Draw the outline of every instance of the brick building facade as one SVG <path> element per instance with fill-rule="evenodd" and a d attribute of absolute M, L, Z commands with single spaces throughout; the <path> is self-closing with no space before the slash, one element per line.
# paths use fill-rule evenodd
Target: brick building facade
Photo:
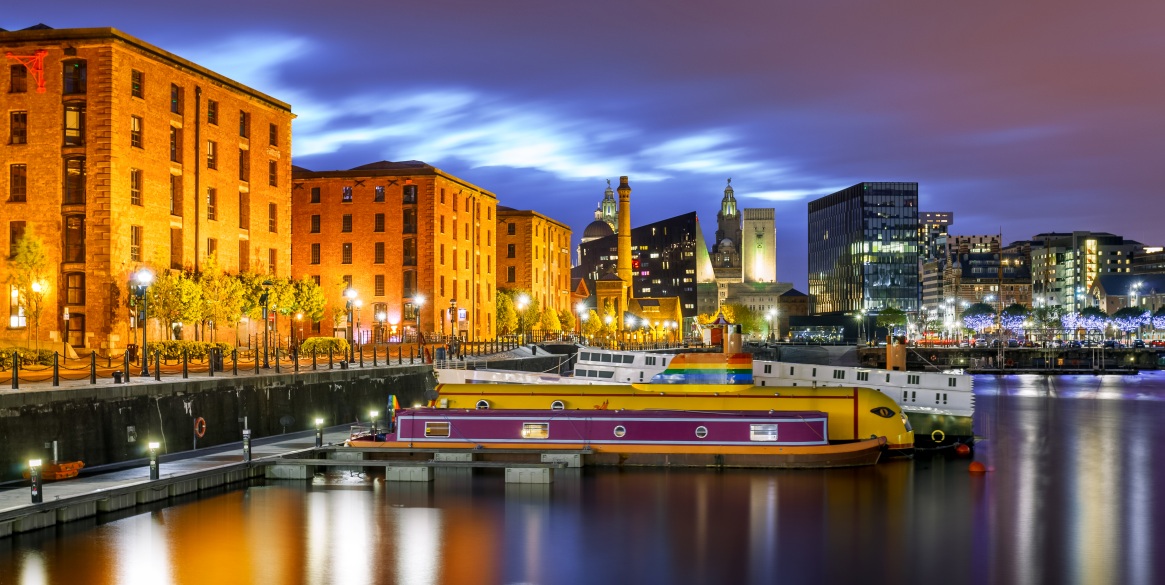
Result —
<path fill-rule="evenodd" d="M 497 217 L 498 248 L 497 272 L 498 287 L 527 290 L 542 308 L 550 308 L 557 312 L 566 309 L 573 310 L 570 306 L 570 245 L 572 232 L 567 225 L 536 212 L 528 210 L 516 210 L 503 206 L 498 208 Z"/>
<path fill-rule="evenodd" d="M 348 320 L 344 291 L 350 287 L 357 295 L 359 309 L 352 316 L 355 338 L 368 342 L 415 334 L 418 322 L 423 335 L 447 334 L 454 329 L 464 338 L 491 339 L 495 330 L 495 239 L 497 200 L 494 194 L 419 161 L 395 162 L 382 161 L 347 170 L 316 172 L 296 167 L 292 175 L 293 277 L 313 277 L 320 285 L 328 300 L 323 324 L 314 324 L 304 335 L 346 335 Z M 455 319 L 450 319 L 450 307 L 456 306 Z"/>
<path fill-rule="evenodd" d="M 48 337 L 60 336 L 63 309 L 69 309 L 67 340 L 76 347 L 107 349 L 123 347 L 135 338 L 127 302 L 130 276 L 137 268 L 197 270 L 208 255 L 214 252 L 227 271 L 258 269 L 286 276 L 290 268 L 290 154 L 292 113 L 289 105 L 112 28 L 58 30 L 39 28 L 0 33 L 0 52 L 8 56 L 0 73 L 2 103 L 0 171 L 0 219 L 9 229 L 9 251 L 20 234 L 31 230 L 44 241 L 50 264 L 44 315 L 39 328 Z M 24 339 L 26 323 L 10 299 L 7 339 Z"/>

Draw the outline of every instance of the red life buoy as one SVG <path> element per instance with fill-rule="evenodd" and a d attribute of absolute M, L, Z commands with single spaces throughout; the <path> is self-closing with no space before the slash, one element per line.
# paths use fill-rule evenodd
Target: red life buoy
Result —
<path fill-rule="evenodd" d="M 194 421 L 194 432 L 197 437 L 200 438 L 204 437 L 207 428 L 207 424 L 204 418 L 200 417 Z"/>

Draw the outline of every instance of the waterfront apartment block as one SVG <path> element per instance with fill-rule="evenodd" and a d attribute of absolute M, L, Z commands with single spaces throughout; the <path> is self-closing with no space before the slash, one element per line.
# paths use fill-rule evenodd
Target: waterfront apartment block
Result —
<path fill-rule="evenodd" d="M 500 288 L 527 290 L 542 309 L 549 308 L 557 312 L 566 309 L 575 312 L 571 306 L 570 273 L 571 268 L 570 257 L 571 229 L 566 224 L 530 210 L 517 210 L 500 205 L 497 209 L 497 281 Z"/>
<path fill-rule="evenodd" d="M 919 310 L 919 239 L 918 184 L 913 182 L 863 182 L 808 203 L 808 230 L 810 315 L 854 315 L 860 312 L 875 313 L 885 308 L 893 307 L 909 313 Z"/>
<path fill-rule="evenodd" d="M 919 212 L 919 251 L 920 261 L 924 262 L 940 258 L 943 254 L 942 241 L 949 233 L 949 229 L 954 220 L 953 212 Z"/>
<path fill-rule="evenodd" d="M 1133 273 L 1132 256 L 1143 246 L 1138 242 L 1105 232 L 1076 231 L 1069 233 L 1040 233 L 1031 239 L 1031 263 L 1033 299 L 1037 306 L 1059 306 L 1068 312 L 1076 312 L 1090 305 L 1089 294 L 1097 278 L 1103 275 Z"/>
<path fill-rule="evenodd" d="M 328 301 L 323 322 L 314 324 L 305 334 L 347 336 L 350 301 L 353 337 L 364 342 L 381 341 L 400 334 L 414 335 L 418 329 L 424 335 L 455 333 L 465 338 L 492 339 L 495 331 L 495 239 L 497 200 L 494 194 L 420 161 L 393 162 L 383 161 L 345 170 L 318 172 L 295 167 L 292 182 L 293 217 L 292 272 L 296 278 L 311 277 L 322 287 Z M 344 294 L 349 288 L 356 293 L 351 302 Z"/>
<path fill-rule="evenodd" d="M 0 33 L 0 52 L 6 55 L 0 78 L 4 107 L 0 117 L 0 192 L 4 197 L 0 220 L 9 228 L 8 255 L 22 235 L 33 234 L 43 240 L 49 265 L 38 288 L 43 308 L 38 337 L 65 341 L 78 348 L 110 349 L 123 347 L 134 339 L 128 303 L 130 275 L 140 267 L 197 271 L 208 255 L 214 254 L 228 271 L 258 270 L 286 276 L 290 270 L 290 154 L 292 113 L 289 105 L 155 46 L 111 28 L 54 30 L 40 25 L 28 30 Z M 24 340 L 32 323 L 20 306 L 23 292 L 10 287 L 6 340 Z M 0 267 L 0 279 L 8 277 L 6 265 Z"/>

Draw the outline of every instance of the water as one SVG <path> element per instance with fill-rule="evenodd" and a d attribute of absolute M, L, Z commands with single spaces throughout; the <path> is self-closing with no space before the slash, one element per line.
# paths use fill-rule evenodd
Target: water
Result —
<path fill-rule="evenodd" d="M 807 471 L 588 470 L 546 486 L 505 485 L 500 474 L 451 470 L 430 484 L 385 483 L 380 477 L 335 473 L 310 483 L 270 483 L 125 516 L 80 522 L 0 540 L 0 583 L 136 584 L 319 583 L 483 584 L 698 583 L 1125 584 L 1165 583 L 1165 454 L 1165 374 L 1154 373 L 1133 377 L 977 377 L 976 433 L 984 437 L 974 456 L 994 470 L 984 475 L 969 474 L 966 459 L 928 458 L 884 462 L 869 468 Z"/>

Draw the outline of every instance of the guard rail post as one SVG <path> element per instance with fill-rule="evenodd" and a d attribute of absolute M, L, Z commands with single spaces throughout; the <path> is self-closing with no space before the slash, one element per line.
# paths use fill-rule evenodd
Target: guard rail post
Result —
<path fill-rule="evenodd" d="M 54 351 L 53 356 L 53 371 L 52 386 L 56 387 L 60 385 L 59 373 L 58 352 Z"/>

